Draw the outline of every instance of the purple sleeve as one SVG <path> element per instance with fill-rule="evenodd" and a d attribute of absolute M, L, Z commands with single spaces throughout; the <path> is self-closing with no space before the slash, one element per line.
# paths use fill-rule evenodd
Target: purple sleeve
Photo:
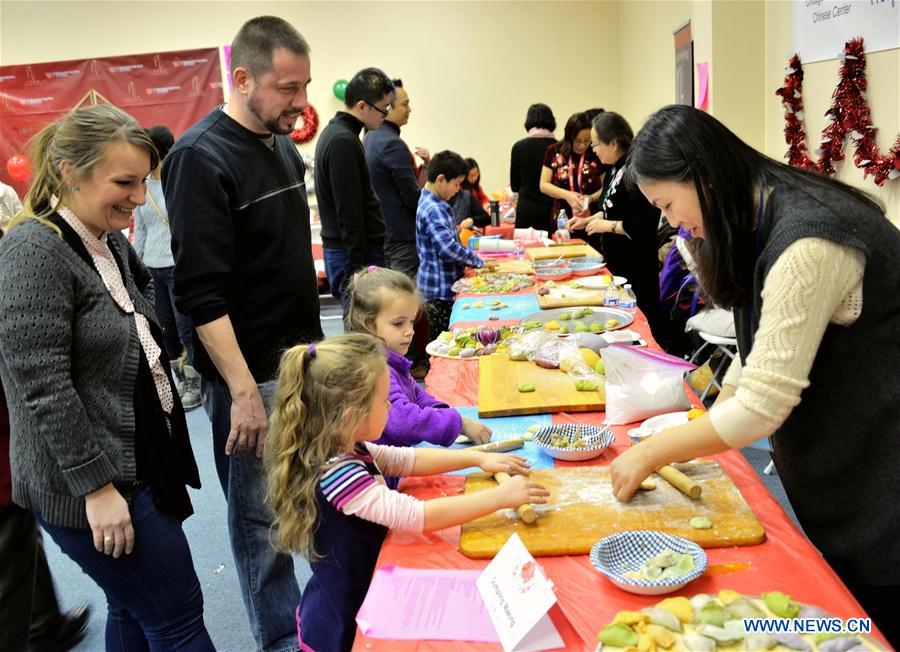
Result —
<path fill-rule="evenodd" d="M 421 407 L 448 408 L 448 404 L 443 402 L 439 401 L 422 388 L 417 382 L 415 385 L 415 402 Z"/>
<path fill-rule="evenodd" d="M 462 418 L 457 411 L 439 402 L 424 391 L 416 384 L 411 396 L 401 379 L 391 369 L 391 386 L 389 396 L 391 407 L 383 434 L 377 443 L 386 445 L 403 446 L 412 446 L 422 442 L 427 442 L 443 446 L 451 446 L 462 430 Z"/>

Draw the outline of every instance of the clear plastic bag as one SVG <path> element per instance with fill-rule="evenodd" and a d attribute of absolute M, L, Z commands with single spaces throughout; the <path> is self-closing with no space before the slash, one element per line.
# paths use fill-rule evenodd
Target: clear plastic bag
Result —
<path fill-rule="evenodd" d="M 505 343 L 507 351 L 507 356 L 512 360 L 532 360 L 536 352 L 544 343 L 557 340 L 557 336 L 542 329 L 532 329 L 521 334 L 510 337 Z"/>
<path fill-rule="evenodd" d="M 616 344 L 600 350 L 606 369 L 606 422 L 610 424 L 628 424 L 661 414 L 690 408 L 690 403 L 684 389 L 684 375 L 696 366 L 680 358 L 664 353 L 626 345 Z"/>

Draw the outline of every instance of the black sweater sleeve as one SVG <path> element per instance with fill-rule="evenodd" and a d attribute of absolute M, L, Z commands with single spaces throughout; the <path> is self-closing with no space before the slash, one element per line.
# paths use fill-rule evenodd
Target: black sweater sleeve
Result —
<path fill-rule="evenodd" d="M 162 180 L 172 236 L 172 248 L 175 261 L 174 288 L 178 310 L 191 317 L 195 327 L 211 322 L 228 313 L 227 292 L 235 263 L 234 226 L 228 199 L 234 193 L 228 192 L 233 183 L 221 168 L 202 153 L 192 148 L 173 150 L 163 163 Z"/>
<path fill-rule="evenodd" d="M 470 217 L 472 217 L 474 225 L 479 228 L 487 226 L 491 223 L 490 215 L 485 211 L 483 207 L 473 194 L 469 193 L 469 208 L 468 212 Z"/>
<path fill-rule="evenodd" d="M 622 222 L 622 228 L 631 239 L 637 242 L 656 242 L 656 235 L 661 213 L 659 209 L 653 206 L 637 188 L 630 189 L 624 182 L 619 185 L 611 199 L 613 203 L 612 208 L 608 213 L 609 218 Z"/>

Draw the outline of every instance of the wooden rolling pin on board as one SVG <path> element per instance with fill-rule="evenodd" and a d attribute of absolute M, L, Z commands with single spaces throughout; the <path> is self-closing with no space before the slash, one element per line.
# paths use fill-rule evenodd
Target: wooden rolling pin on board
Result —
<path fill-rule="evenodd" d="M 665 465 L 655 470 L 655 472 L 681 492 L 693 499 L 699 499 L 702 493 L 702 488 L 682 472 L 669 465 Z"/>
<path fill-rule="evenodd" d="M 524 438 L 498 441 L 470 447 L 468 450 L 475 450 L 483 452 L 505 452 L 518 449 L 524 447 Z"/>
<path fill-rule="evenodd" d="M 529 524 L 533 523 L 537 518 L 537 514 L 531 506 L 532 505 L 526 503 L 521 505 L 516 508 L 516 511 L 522 521 Z M 503 472 L 496 472 L 493 475 L 498 484 L 502 484 L 510 480 L 511 476 L 507 473 Z"/>

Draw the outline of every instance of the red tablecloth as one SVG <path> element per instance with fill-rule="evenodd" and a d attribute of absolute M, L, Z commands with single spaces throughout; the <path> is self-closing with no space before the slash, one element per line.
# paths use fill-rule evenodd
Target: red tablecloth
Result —
<path fill-rule="evenodd" d="M 801 602 L 819 605 L 831 614 L 843 618 L 866 616 L 863 610 L 814 547 L 789 518 L 739 451 L 729 451 L 713 458 L 722 465 L 765 528 L 767 540 L 761 545 L 707 550 L 709 567 L 705 575 L 673 595 L 713 594 L 724 588 L 754 595 L 773 590 L 781 590 Z M 551 614 L 569 650 L 594 651 L 597 634 L 621 609 L 637 609 L 657 603 L 662 596 L 643 597 L 620 591 L 594 569 L 586 556 L 540 557 L 538 561 L 555 586 L 559 606 Z M 488 561 L 465 558 L 458 550 L 460 527 L 455 527 L 427 534 L 389 533 L 376 565 L 394 564 L 409 568 L 484 569 Z M 476 405 L 478 389 L 478 363 L 433 357 L 431 370 L 426 379 L 426 389 L 437 398 L 453 406 Z M 500 650 L 499 644 L 415 640 L 404 641 L 369 638 L 357 632 L 353 650 L 427 651 Z M 423 499 L 457 495 L 465 479 L 459 476 L 436 476 L 424 478 L 407 478 L 401 482 L 401 490 Z M 636 424 L 612 427 L 617 439 L 601 457 L 581 465 L 607 464 L 631 444 L 625 432 Z M 601 425 L 604 413 L 553 414 L 553 423 L 579 422 Z M 638 311 L 631 328 L 641 333 L 651 347 L 657 347 L 644 316 Z M 556 461 L 557 466 L 580 465 Z"/>
<path fill-rule="evenodd" d="M 487 225 L 484 230 L 486 236 L 499 235 L 504 239 L 513 239 L 515 227 L 513 224 L 502 224 L 498 226 Z"/>

